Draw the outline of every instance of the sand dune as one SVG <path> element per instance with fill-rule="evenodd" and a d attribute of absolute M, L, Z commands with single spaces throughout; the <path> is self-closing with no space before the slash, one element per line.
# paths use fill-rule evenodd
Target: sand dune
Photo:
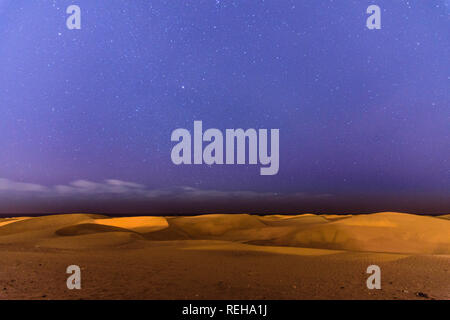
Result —
<path fill-rule="evenodd" d="M 343 219 L 319 225 L 287 235 L 281 237 L 265 244 L 294 246 L 359 251 L 405 253 L 420 254 L 450 254 L 450 222 L 432 217 L 388 212 L 365 215 L 358 215 L 348 219 Z"/>
<path fill-rule="evenodd" d="M 11 223 L 17 222 L 31 218 L 29 217 L 19 217 L 17 218 L 6 218 L 0 219 L 0 227 L 4 226 Z"/>
<path fill-rule="evenodd" d="M 17 218 L 17 221 L 14 222 L 1 227 L 0 230 L 0 236 L 1 236 L 39 230 L 53 230 L 65 226 L 72 225 L 79 222 L 84 221 L 101 218 L 105 216 L 86 214 L 67 214 L 65 215 L 53 215 L 49 216 L 35 217 L 27 219 L 23 219 Z"/>
<path fill-rule="evenodd" d="M 337 250 L 417 254 L 450 254 L 450 221 L 444 218 L 389 212 L 348 216 L 332 216 L 308 214 L 283 216 L 279 215 L 260 216 L 244 214 L 212 214 L 188 217 L 137 217 L 109 218 L 104 216 L 88 214 L 55 215 L 42 217 L 7 219 L 0 221 L 0 243 L 28 243 L 61 248 L 79 248 L 108 246 L 138 240 L 220 240 L 266 246 L 282 246 Z"/>
<path fill-rule="evenodd" d="M 147 233 L 161 230 L 168 227 L 168 223 L 166 219 L 162 217 L 128 217 L 124 218 L 107 218 L 86 220 L 80 223 L 62 228 L 55 231 L 56 235 L 67 236 L 72 236 L 97 233 L 110 232 L 124 232 Z"/>
<path fill-rule="evenodd" d="M 211 214 L 207 215 L 190 217 L 183 217 L 170 220 L 170 224 L 177 227 L 194 239 L 211 236 L 215 237 L 220 236 L 229 231 L 254 228 L 260 228 L 265 226 L 257 216 L 253 216 L 246 214 Z"/>
<path fill-rule="evenodd" d="M 96 219 L 95 222 L 96 224 L 122 228 L 130 230 L 141 233 L 145 233 L 152 232 L 164 229 L 168 227 L 168 223 L 166 219 L 162 217 L 129 217 L 125 218 L 118 218 L 100 219 Z"/>
<path fill-rule="evenodd" d="M 102 215 L 80 214 L 0 219 L 0 258 L 4 277 L 0 277 L 0 283 L 3 288 L 0 298 L 15 299 L 39 298 L 108 299 L 126 298 L 133 299 L 311 299 L 335 298 L 342 299 L 374 298 L 379 299 L 424 299 L 423 291 L 428 298 L 449 299 L 450 223 L 449 216 L 434 217 L 390 212 L 360 215 L 317 215 L 311 214 L 262 216 L 243 214 L 214 214 L 186 217 L 138 217 L 110 218 Z M 72 264 L 80 265 L 83 271 L 83 290 L 71 291 L 65 288 L 65 269 Z M 366 267 L 377 263 L 383 270 L 383 290 L 371 291 L 366 288 Z"/>
<path fill-rule="evenodd" d="M 107 233 L 97 233 L 68 237 L 64 237 L 50 238 L 39 241 L 36 243 L 36 247 L 52 248 L 57 249 L 69 249 L 73 250 L 96 249 L 117 248 L 123 245 L 131 243 L 142 238 L 142 237 L 135 233 L 121 231 L 117 232 L 111 231 Z"/>
<path fill-rule="evenodd" d="M 328 215 L 320 215 L 323 217 L 327 219 L 328 220 L 338 220 L 347 218 L 351 218 L 353 216 L 349 214 L 350 215 L 342 215 L 330 214 Z"/>
<path fill-rule="evenodd" d="M 114 226 L 100 224 L 94 223 L 82 223 L 73 225 L 62 228 L 55 231 L 55 234 L 61 236 L 74 236 L 90 234 L 110 232 L 130 232 L 131 230 Z"/>
<path fill-rule="evenodd" d="M 273 226 L 282 226 L 305 225 L 327 223 L 328 221 L 326 218 L 318 215 L 310 214 L 301 214 L 303 215 L 288 216 L 274 215 L 261 217 L 260 220 L 264 222 L 265 224 Z"/>
<path fill-rule="evenodd" d="M 13 222 L 0 227 L 0 243 L 29 243 L 33 244 L 39 239 L 53 237 L 57 234 L 55 232 L 59 229 L 73 225 L 82 222 L 92 221 L 96 219 L 104 218 L 106 216 L 87 214 L 66 214 L 64 215 L 54 215 L 50 216 L 34 217 L 26 219 L 18 219 Z"/>

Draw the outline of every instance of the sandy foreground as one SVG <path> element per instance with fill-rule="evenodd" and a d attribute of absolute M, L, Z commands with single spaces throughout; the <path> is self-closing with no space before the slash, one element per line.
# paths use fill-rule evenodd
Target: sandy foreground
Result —
<path fill-rule="evenodd" d="M 214 214 L 190 217 L 135 217 L 117 218 L 88 214 L 57 215 L 40 217 L 0 219 L 0 299 L 322 299 L 450 299 L 450 216 L 433 217 L 389 212 L 364 215 L 317 215 L 309 214 L 286 216 L 277 215 L 263 216 L 240 214 Z M 70 265 L 77 265 L 81 267 L 82 290 L 68 290 L 66 268 Z M 366 284 L 368 266 L 374 264 L 381 268 L 382 290 L 368 290 Z"/>

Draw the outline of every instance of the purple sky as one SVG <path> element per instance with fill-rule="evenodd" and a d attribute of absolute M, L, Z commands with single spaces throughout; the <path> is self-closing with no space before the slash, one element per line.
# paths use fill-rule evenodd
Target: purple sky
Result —
<path fill-rule="evenodd" d="M 391 210 L 417 212 L 450 212 L 450 12 L 448 0 L 372 1 L 289 1 L 285 0 L 247 1 L 204 0 L 192 1 L 113 0 L 107 1 L 57 1 L 0 0 L 0 213 L 94 211 L 132 213 L 227 211 L 319 211 L 334 212 Z M 204 128 L 276 128 L 280 129 L 280 170 L 276 176 L 259 176 L 259 165 L 176 166 L 171 161 L 171 132 L 177 128 L 193 129 L 193 120 L 202 120 Z M 77 3 L 82 9 L 82 30 L 68 30 L 65 23 L 67 6 Z M 382 30 L 368 30 L 366 8 L 373 3 L 382 8 Z"/>

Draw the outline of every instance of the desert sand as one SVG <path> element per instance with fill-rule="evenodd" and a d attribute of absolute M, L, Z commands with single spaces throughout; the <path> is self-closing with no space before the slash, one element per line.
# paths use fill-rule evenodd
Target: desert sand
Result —
<path fill-rule="evenodd" d="M 135 217 L 113 218 L 101 215 L 75 214 L 0 219 L 0 299 L 416 299 L 450 299 L 450 221 L 448 216 L 436 217 L 389 212 L 361 215 L 317 215 L 313 214 L 283 215 L 212 214 L 188 217 Z M 66 286 L 66 268 L 70 265 L 79 265 L 82 271 L 82 290 L 68 290 Z M 381 267 L 382 290 L 370 290 L 366 288 L 367 267 L 373 264 Z"/>

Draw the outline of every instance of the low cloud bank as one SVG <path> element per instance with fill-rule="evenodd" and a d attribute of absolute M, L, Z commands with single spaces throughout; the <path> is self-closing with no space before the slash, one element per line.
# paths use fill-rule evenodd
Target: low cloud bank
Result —
<path fill-rule="evenodd" d="M 204 190 L 188 186 L 178 186 L 170 188 L 152 189 L 148 188 L 143 184 L 115 179 L 108 179 L 102 182 L 95 182 L 87 180 L 77 180 L 63 185 L 47 186 L 31 183 L 18 182 L 3 178 L 0 178 L 0 195 L 32 197 L 57 197 L 76 198 L 80 197 L 87 198 L 107 197 L 118 198 L 132 198 L 155 199 L 165 198 L 178 199 L 204 200 L 207 199 L 256 199 L 279 198 L 283 199 L 290 198 L 323 198 L 332 196 L 327 194 L 313 195 L 301 192 L 287 194 L 283 194 L 271 192 L 264 192 L 248 191 L 244 190 L 236 191 Z"/>

